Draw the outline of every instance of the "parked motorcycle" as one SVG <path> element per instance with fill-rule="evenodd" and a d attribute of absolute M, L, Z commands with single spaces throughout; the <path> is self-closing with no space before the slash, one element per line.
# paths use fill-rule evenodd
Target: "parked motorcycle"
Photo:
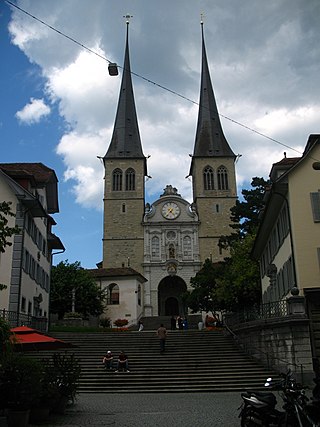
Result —
<path fill-rule="evenodd" d="M 275 384 L 270 377 L 264 386 L 278 390 L 283 400 L 283 411 L 276 410 L 277 400 L 273 392 L 267 392 L 247 391 L 241 394 L 243 402 L 240 408 L 241 427 L 316 427 L 320 426 L 320 404 L 319 400 L 311 400 L 306 396 L 304 388 L 293 379 L 290 369 L 286 374 L 282 375 L 281 381 Z"/>

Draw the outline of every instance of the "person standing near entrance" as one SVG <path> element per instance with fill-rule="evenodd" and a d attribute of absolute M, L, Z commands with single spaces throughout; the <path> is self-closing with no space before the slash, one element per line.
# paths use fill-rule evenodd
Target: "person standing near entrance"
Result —
<path fill-rule="evenodd" d="M 176 330 L 176 319 L 172 314 L 171 321 L 171 330 Z"/>
<path fill-rule="evenodd" d="M 160 343 L 160 352 L 161 354 L 165 352 L 165 344 L 167 336 L 167 331 L 163 324 L 161 324 L 157 331 L 157 333 Z"/>

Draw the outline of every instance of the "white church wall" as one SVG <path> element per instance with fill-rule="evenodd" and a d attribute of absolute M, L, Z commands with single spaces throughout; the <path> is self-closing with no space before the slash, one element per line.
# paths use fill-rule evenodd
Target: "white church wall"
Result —
<path fill-rule="evenodd" d="M 119 287 L 119 304 L 107 304 L 103 317 L 109 318 L 114 326 L 114 322 L 118 319 L 128 319 L 128 327 L 136 324 L 141 316 L 143 307 L 143 285 L 139 283 L 139 281 L 134 278 L 126 277 L 128 278 L 116 278 L 106 279 L 102 281 L 101 286 L 105 289 L 113 284 L 117 284 Z M 139 292 L 139 284 L 141 288 L 141 295 L 140 306 L 138 302 Z"/>

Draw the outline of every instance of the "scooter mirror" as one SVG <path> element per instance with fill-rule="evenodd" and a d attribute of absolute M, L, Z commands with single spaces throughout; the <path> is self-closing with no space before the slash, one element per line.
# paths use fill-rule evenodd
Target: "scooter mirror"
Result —
<path fill-rule="evenodd" d="M 272 378 L 270 377 L 269 378 L 268 377 L 266 381 L 268 382 L 271 382 L 272 380 Z"/>
<path fill-rule="evenodd" d="M 270 385 L 269 381 L 268 383 L 267 381 L 265 384 L 265 387 L 269 387 Z"/>

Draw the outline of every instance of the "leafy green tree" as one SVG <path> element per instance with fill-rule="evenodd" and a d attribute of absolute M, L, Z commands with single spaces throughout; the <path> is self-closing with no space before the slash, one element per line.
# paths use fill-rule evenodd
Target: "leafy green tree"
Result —
<path fill-rule="evenodd" d="M 186 292 L 183 299 L 186 305 L 194 312 L 202 311 L 209 312 L 213 312 L 218 309 L 217 304 L 215 297 L 215 292 L 217 285 L 217 279 L 221 273 L 221 268 L 222 268 L 220 264 L 214 264 L 208 259 L 206 259 L 201 270 L 190 280 L 191 285 L 193 289 L 191 292 Z"/>
<path fill-rule="evenodd" d="M 3 352 L 8 351 L 11 347 L 11 343 L 10 339 L 11 333 L 11 328 L 9 323 L 4 319 L 0 317 L 0 359 L 1 361 L 2 354 Z"/>
<path fill-rule="evenodd" d="M 18 226 L 11 227 L 8 225 L 9 221 L 9 217 L 14 217 L 15 215 L 11 209 L 11 202 L 7 202 L 3 201 L 4 202 L 0 202 L 0 252 L 3 253 L 5 252 L 7 246 L 11 246 L 12 244 L 9 239 L 15 234 L 21 233 Z M 0 284 L 0 290 L 4 290 L 7 286 L 3 284 Z"/>
<path fill-rule="evenodd" d="M 214 298 L 218 307 L 232 311 L 245 307 L 251 307 L 259 303 L 261 299 L 261 289 L 259 267 L 258 262 L 251 259 L 250 255 L 255 239 L 255 234 L 248 234 L 234 242 L 230 249 L 230 257 L 225 260 L 220 276 L 217 280 L 217 285 L 215 289 Z"/>
<path fill-rule="evenodd" d="M 220 237 L 219 247 L 230 250 L 230 256 L 218 264 L 213 264 L 206 260 L 203 267 L 191 281 L 192 291 L 185 296 L 186 303 L 193 311 L 232 310 L 259 304 L 261 299 L 261 289 L 258 262 L 251 259 L 251 252 L 255 238 L 256 231 L 259 224 L 259 213 L 264 204 L 263 199 L 265 191 L 269 184 L 264 178 L 253 177 L 251 184 L 251 189 L 242 191 L 243 201 L 237 201 L 235 206 L 231 210 L 231 226 L 234 231 L 231 235 Z"/>
<path fill-rule="evenodd" d="M 50 312 L 58 314 L 59 319 L 63 318 L 64 314 L 72 310 L 72 304 L 73 292 L 75 297 L 75 311 L 82 314 L 83 318 L 87 318 L 89 314 L 95 316 L 102 314 L 104 309 L 105 292 L 99 288 L 95 281 L 88 271 L 81 267 L 80 262 L 68 263 L 68 260 L 60 262 L 57 266 L 52 267 L 51 279 Z"/>
<path fill-rule="evenodd" d="M 243 189 L 242 191 L 243 201 L 237 200 L 235 205 L 230 210 L 231 213 L 230 218 L 232 223 L 230 225 L 234 232 L 227 236 L 222 236 L 220 239 L 219 246 L 225 249 L 231 246 L 235 242 L 248 234 L 255 234 L 259 223 L 259 214 L 265 204 L 263 200 L 265 192 L 269 185 L 270 182 L 261 177 L 253 177 L 251 183 L 251 190 Z"/>

